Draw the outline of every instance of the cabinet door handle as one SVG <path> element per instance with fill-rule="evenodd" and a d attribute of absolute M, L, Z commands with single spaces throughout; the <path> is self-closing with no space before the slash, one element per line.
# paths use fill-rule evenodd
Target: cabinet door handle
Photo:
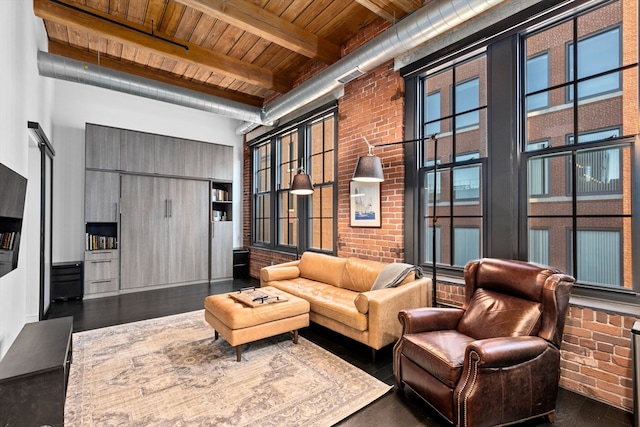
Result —
<path fill-rule="evenodd" d="M 114 204 L 114 221 L 117 222 L 118 220 L 118 204 L 116 201 Z"/>
<path fill-rule="evenodd" d="M 168 199 L 165 199 L 165 210 L 164 217 L 167 218 L 168 216 Z"/>
<path fill-rule="evenodd" d="M 172 215 L 172 199 L 170 199 L 169 202 L 169 216 L 171 219 Z"/>
<path fill-rule="evenodd" d="M 94 260 L 90 262 L 93 263 L 97 263 L 95 264 L 102 263 L 110 263 L 113 261 L 111 260 Z"/>
<path fill-rule="evenodd" d="M 91 281 L 90 283 L 94 284 L 103 283 L 108 283 L 112 281 L 113 280 L 99 280 L 95 281 Z"/>

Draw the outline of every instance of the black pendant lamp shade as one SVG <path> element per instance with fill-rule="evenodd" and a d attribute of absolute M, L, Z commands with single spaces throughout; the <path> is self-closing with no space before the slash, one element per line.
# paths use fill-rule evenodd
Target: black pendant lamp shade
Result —
<path fill-rule="evenodd" d="M 314 190 L 310 178 L 308 174 L 304 173 L 304 168 L 301 167 L 298 172 L 294 177 L 290 191 L 292 194 L 299 195 L 312 195 Z"/>
<path fill-rule="evenodd" d="M 359 157 L 353 176 L 353 181 L 366 182 L 380 182 L 384 181 L 384 177 L 382 168 L 381 159 L 373 154 L 372 151 L 373 146 L 369 144 L 365 137 L 364 139 L 368 146 L 368 154 L 365 156 Z"/>

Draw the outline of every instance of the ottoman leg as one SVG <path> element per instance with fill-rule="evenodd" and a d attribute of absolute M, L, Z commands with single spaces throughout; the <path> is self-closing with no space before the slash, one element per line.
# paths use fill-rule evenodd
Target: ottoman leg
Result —
<path fill-rule="evenodd" d="M 298 344 L 298 330 L 294 330 L 293 333 L 294 335 L 293 340 L 294 344 Z"/>
<path fill-rule="evenodd" d="M 237 362 L 240 362 L 241 360 L 241 345 L 237 345 L 239 346 L 236 346 L 236 358 Z"/>
<path fill-rule="evenodd" d="M 219 334 L 217 330 L 216 332 L 214 329 L 214 340 L 217 340 L 219 338 Z"/>

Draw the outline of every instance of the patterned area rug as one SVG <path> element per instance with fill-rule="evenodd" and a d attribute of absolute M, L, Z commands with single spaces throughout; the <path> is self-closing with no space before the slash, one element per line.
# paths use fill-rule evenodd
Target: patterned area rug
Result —
<path fill-rule="evenodd" d="M 236 362 L 235 351 L 223 338 L 213 341 L 214 330 L 204 321 L 204 314 L 202 310 L 193 312 L 73 334 L 73 362 L 71 366 L 65 410 L 65 426 L 330 426 L 352 414 L 389 391 L 391 387 L 301 337 L 298 344 L 293 344 L 291 333 L 243 345 L 242 362 Z"/>

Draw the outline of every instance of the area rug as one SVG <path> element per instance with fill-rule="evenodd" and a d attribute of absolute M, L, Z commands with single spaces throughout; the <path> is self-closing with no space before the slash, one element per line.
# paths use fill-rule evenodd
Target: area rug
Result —
<path fill-rule="evenodd" d="M 343 419 L 385 394 L 391 387 L 300 336 L 297 346 L 293 343 L 291 333 L 242 345 L 242 362 L 236 362 L 235 350 L 221 337 L 214 342 L 214 331 L 204 320 L 204 314 L 201 310 L 193 312 L 73 334 L 73 362 L 71 366 L 65 409 L 65 426 L 330 426 Z"/>

